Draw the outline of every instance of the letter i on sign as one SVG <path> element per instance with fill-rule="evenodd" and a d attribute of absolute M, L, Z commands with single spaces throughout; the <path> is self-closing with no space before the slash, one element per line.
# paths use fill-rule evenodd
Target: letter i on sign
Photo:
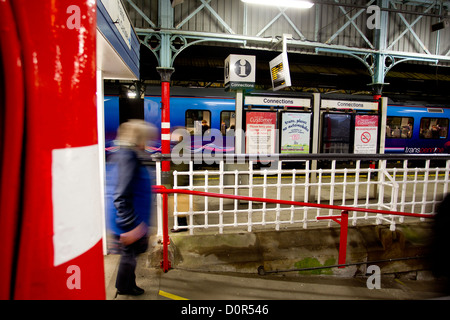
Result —
<path fill-rule="evenodd" d="M 240 69 L 239 67 L 240 71 L 239 74 L 241 76 L 246 76 L 246 61 L 241 59 L 239 62 L 240 64 Z"/>

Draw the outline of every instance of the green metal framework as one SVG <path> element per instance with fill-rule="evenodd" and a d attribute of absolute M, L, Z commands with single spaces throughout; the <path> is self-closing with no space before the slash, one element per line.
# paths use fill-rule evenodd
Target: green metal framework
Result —
<path fill-rule="evenodd" d="M 450 1 L 424 0 L 399 1 L 395 0 L 376 0 L 364 1 L 360 4 L 343 0 L 314 1 L 316 5 L 314 10 L 315 22 L 307 32 L 301 29 L 293 13 L 286 8 L 274 8 L 274 17 L 257 32 L 249 33 L 249 11 L 256 9 L 249 5 L 234 1 L 234 10 L 224 17 L 212 5 L 218 6 L 224 0 L 186 0 L 191 7 L 179 22 L 174 20 L 174 9 L 168 0 L 158 0 L 158 23 L 153 22 L 145 12 L 135 2 L 140 0 L 127 0 L 130 9 L 143 18 L 148 27 L 137 27 L 136 31 L 144 45 L 155 55 L 158 63 L 158 69 L 173 69 L 174 61 L 181 52 L 188 47 L 202 43 L 231 43 L 239 47 L 251 49 L 255 48 L 273 50 L 282 41 L 288 52 L 299 52 L 303 50 L 312 50 L 319 54 L 339 54 L 354 57 L 365 65 L 372 78 L 371 86 L 376 94 L 381 94 L 386 74 L 397 64 L 407 61 L 420 61 L 432 64 L 450 64 L 450 37 L 446 38 L 446 30 L 429 33 L 434 39 L 434 53 L 427 47 L 423 38 L 415 28 L 424 17 L 436 22 L 446 19 L 450 5 Z M 319 33 L 320 29 L 319 19 L 325 7 L 337 7 L 343 21 L 332 26 L 335 31 L 324 41 L 320 41 Z M 211 32 L 203 30 L 194 30 L 187 28 L 188 22 L 202 12 L 210 18 L 222 32 Z M 362 39 L 360 47 L 339 44 L 337 40 L 351 29 L 357 37 Z M 268 30 L 281 23 L 287 24 L 293 35 L 279 34 L 267 37 Z M 361 19 L 374 18 L 369 12 L 375 12 L 378 25 L 373 31 L 362 27 Z M 417 48 L 416 52 L 394 50 L 401 41 L 412 43 Z M 403 30 L 392 39 L 388 29 L 394 18 Z M 239 32 L 232 25 L 230 17 L 234 15 L 242 16 Z M 313 34 L 313 39 L 307 39 L 306 33 Z M 407 2 L 409 10 L 403 9 Z M 191 4 L 197 5 L 194 9 Z M 376 9 L 371 11 L 369 7 Z"/>

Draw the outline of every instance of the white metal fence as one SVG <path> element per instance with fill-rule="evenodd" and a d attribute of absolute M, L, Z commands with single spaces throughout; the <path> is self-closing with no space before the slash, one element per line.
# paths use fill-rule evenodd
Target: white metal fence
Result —
<path fill-rule="evenodd" d="M 274 155 L 271 167 L 260 167 L 255 156 L 243 155 L 234 155 L 220 161 L 216 158 L 218 165 L 205 168 L 198 168 L 193 157 L 182 171 L 179 166 L 173 172 L 173 188 L 227 194 L 325 204 L 426 214 L 434 214 L 437 205 L 448 191 L 450 167 L 450 155 L 417 156 L 325 154 L 315 155 Z M 237 200 L 174 194 L 173 199 L 173 229 L 187 229 L 192 233 L 207 229 L 222 233 L 226 230 L 248 231 L 273 229 L 280 230 L 291 227 L 330 226 L 332 220 L 317 222 L 316 217 L 336 214 L 330 209 L 325 209 L 275 204 L 260 203 L 253 201 L 244 202 Z M 388 223 L 393 231 L 396 224 L 404 222 L 404 217 L 356 212 L 352 212 L 348 215 L 352 225 L 364 223 Z M 179 225 L 179 217 L 186 217 L 187 225 Z M 168 158 L 159 157 L 157 165 L 157 176 L 160 175 L 160 160 Z"/>

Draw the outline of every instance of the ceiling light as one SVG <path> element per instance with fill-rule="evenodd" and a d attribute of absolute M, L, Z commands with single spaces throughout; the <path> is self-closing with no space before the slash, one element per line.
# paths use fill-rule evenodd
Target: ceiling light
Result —
<path fill-rule="evenodd" d="M 313 2 L 302 0 L 241 0 L 241 1 L 246 3 L 264 5 L 281 7 L 296 8 L 303 9 L 307 9 L 311 8 L 314 4 Z"/>

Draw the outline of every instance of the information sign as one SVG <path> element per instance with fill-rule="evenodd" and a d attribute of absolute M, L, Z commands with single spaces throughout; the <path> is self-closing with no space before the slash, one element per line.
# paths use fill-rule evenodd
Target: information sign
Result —
<path fill-rule="evenodd" d="M 272 86 L 274 91 L 287 87 L 291 86 L 291 81 L 287 53 L 284 52 L 269 62 L 269 65 L 271 74 Z"/>
<path fill-rule="evenodd" d="M 101 0 L 112 20 L 116 26 L 119 32 L 129 49 L 131 49 L 131 37 L 132 27 L 125 9 L 122 2 L 119 0 Z"/>
<path fill-rule="evenodd" d="M 378 108 L 378 103 L 376 102 L 358 101 L 349 101 L 331 100 L 327 100 L 323 99 L 322 101 L 321 99 L 321 108 L 346 109 L 372 110 L 377 110 Z"/>
<path fill-rule="evenodd" d="M 260 96 L 245 96 L 245 105 L 269 106 L 282 106 L 295 107 L 302 108 L 311 106 L 311 100 L 306 98 L 300 98 L 282 97 Z"/>
<path fill-rule="evenodd" d="M 375 154 L 377 151 L 378 124 L 378 115 L 355 115 L 355 125 L 354 148 L 354 154 Z"/>
<path fill-rule="evenodd" d="M 256 57 L 248 55 L 234 55 L 232 54 L 227 57 L 225 61 L 224 82 L 226 89 L 253 89 L 255 84 L 256 64 Z"/>

